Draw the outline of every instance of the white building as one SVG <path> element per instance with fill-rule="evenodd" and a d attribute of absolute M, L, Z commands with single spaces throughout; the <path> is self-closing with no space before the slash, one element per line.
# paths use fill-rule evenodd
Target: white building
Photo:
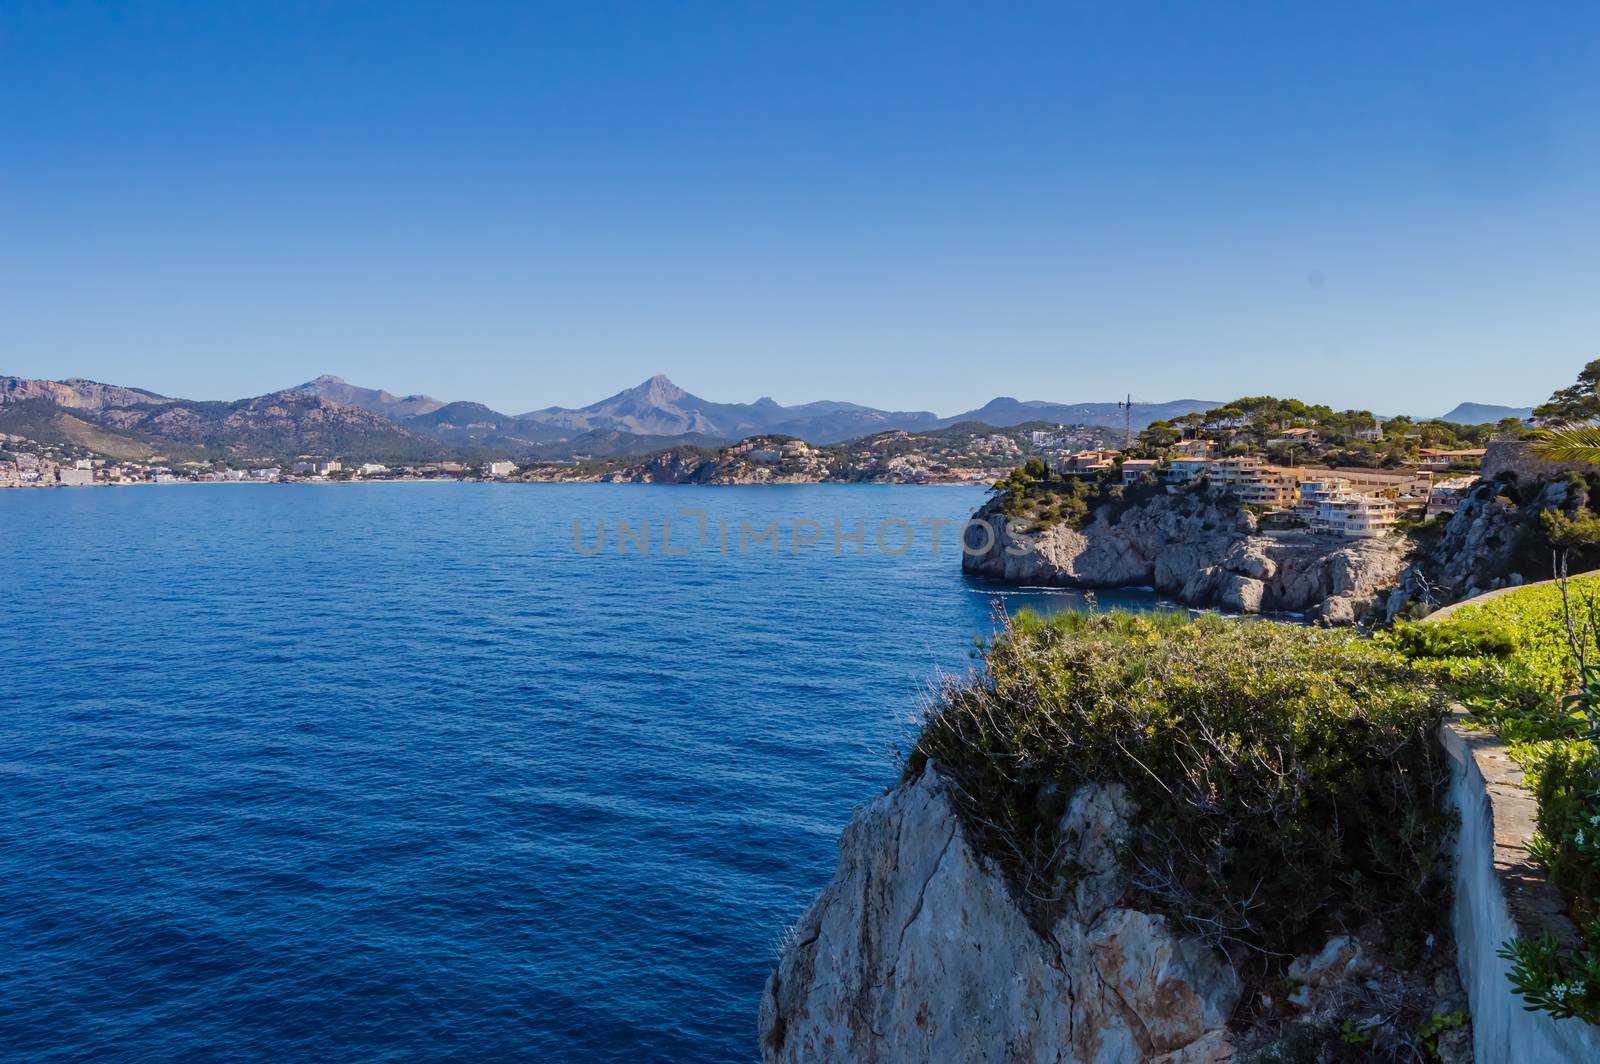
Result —
<path fill-rule="evenodd" d="M 488 463 L 485 468 L 486 474 L 491 477 L 507 477 L 514 473 L 517 467 L 514 462 L 502 460 Z M 777 457 L 774 451 L 774 459 Z"/>
<path fill-rule="evenodd" d="M 1300 483 L 1298 489 L 1299 500 L 1295 510 L 1309 520 L 1316 514 L 1320 505 L 1323 501 L 1350 494 L 1352 489 L 1348 480 L 1334 476 L 1324 476 L 1314 480 L 1307 480 Z"/>
<path fill-rule="evenodd" d="M 61 466 L 57 470 L 57 482 L 64 486 L 88 486 L 94 483 L 93 469 Z"/>
<path fill-rule="evenodd" d="M 362 476 L 382 475 L 388 472 L 388 467 L 380 463 L 363 463 L 359 468 L 358 472 Z"/>
<path fill-rule="evenodd" d="M 1394 502 L 1386 498 L 1348 493 L 1321 500 L 1309 523 L 1313 532 L 1350 538 L 1377 538 L 1387 535 L 1396 525 L 1396 510 Z"/>

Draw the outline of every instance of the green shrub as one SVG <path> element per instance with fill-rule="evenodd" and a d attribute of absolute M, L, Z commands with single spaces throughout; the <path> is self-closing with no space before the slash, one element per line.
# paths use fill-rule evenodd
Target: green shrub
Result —
<path fill-rule="evenodd" d="M 1442 855 L 1453 821 L 1440 802 L 1449 776 L 1433 734 L 1446 704 L 1434 686 L 1397 654 L 1352 634 L 1264 622 L 1240 623 L 1211 618 L 1065 614 L 1047 621 L 1025 613 L 1010 622 L 985 650 L 981 672 L 949 686 L 927 719 L 906 770 L 914 775 L 931 758 L 952 777 L 965 823 L 979 847 L 1004 869 L 1037 918 L 1047 924 L 1070 889 L 1070 870 L 1056 864 L 1058 822 L 1072 791 L 1082 783 L 1118 781 L 1127 784 L 1140 810 L 1127 855 L 1136 899 L 1240 959 L 1266 964 L 1317 945 L 1330 930 L 1380 920 L 1405 956 L 1431 931 L 1450 890 Z"/>
<path fill-rule="evenodd" d="M 1400 653 L 1411 659 L 1425 658 L 1480 657 L 1503 659 L 1511 657 L 1518 647 L 1517 637 L 1513 631 L 1490 618 L 1468 618 L 1431 624 L 1399 623 L 1387 635 L 1388 639 Z"/>
<path fill-rule="evenodd" d="M 1573 737 L 1580 734 L 1584 719 L 1562 700 L 1579 685 L 1579 668 L 1568 642 L 1563 603 L 1559 587 L 1541 584 L 1459 609 L 1446 620 L 1434 623 L 1400 624 L 1376 637 L 1376 641 L 1409 657 L 1473 713 L 1475 724 L 1492 729 L 1509 743 Z M 1573 598 L 1600 593 L 1600 579 L 1571 580 Z"/>
<path fill-rule="evenodd" d="M 1562 943 L 1551 937 L 1512 940 L 1499 952 L 1513 962 L 1512 982 L 1530 1004 L 1560 1018 L 1575 1017 L 1600 1024 L 1600 754 L 1588 740 L 1567 739 L 1515 745 L 1512 754 L 1526 771 L 1526 781 L 1538 801 L 1538 829 L 1529 847 L 1530 856 L 1544 868 L 1567 900 L 1581 939 L 1579 943 Z"/>

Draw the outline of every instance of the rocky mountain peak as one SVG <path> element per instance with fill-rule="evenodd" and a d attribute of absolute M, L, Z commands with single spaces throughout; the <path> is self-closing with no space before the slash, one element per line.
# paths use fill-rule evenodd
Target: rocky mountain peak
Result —
<path fill-rule="evenodd" d="M 655 404 L 665 404 L 674 403 L 690 397 L 686 391 L 679 387 L 663 374 L 656 374 L 638 386 L 628 391 L 632 397 Z"/>

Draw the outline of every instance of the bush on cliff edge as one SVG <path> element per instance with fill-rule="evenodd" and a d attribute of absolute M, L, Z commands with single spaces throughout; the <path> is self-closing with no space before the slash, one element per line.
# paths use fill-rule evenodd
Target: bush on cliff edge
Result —
<path fill-rule="evenodd" d="M 1052 921 L 1073 883 L 1057 826 L 1073 789 L 1090 782 L 1124 783 L 1141 809 L 1125 855 L 1136 903 L 1166 914 L 1189 932 L 1266 971 L 1295 953 L 1318 947 L 1330 931 L 1380 923 L 1403 958 L 1416 952 L 1450 895 L 1444 850 L 1454 822 L 1442 803 L 1449 772 L 1433 736 L 1445 710 L 1445 698 L 1397 654 L 1347 633 L 1283 625 L 1175 617 L 1065 614 L 1048 620 L 1025 614 L 1009 621 L 984 652 L 981 669 L 963 681 L 952 681 L 927 718 L 906 770 L 915 775 L 930 758 L 952 777 L 962 816 L 977 846 L 1006 871 L 1020 899 L 1043 926 Z"/>

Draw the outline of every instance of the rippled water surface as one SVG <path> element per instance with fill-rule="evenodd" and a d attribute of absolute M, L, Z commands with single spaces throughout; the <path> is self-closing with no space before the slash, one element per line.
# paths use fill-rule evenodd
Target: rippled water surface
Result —
<path fill-rule="evenodd" d="M 982 498 L 976 489 L 804 486 L 790 489 L 432 484 L 193 486 L 0 492 L 0 1057 L 18 1060 L 753 1060 L 756 1007 L 777 936 L 832 874 L 838 829 L 897 772 L 891 753 L 936 671 L 965 669 L 974 637 L 990 631 L 990 589 L 964 580 L 951 534 L 936 555 L 924 519 L 962 520 Z M 782 553 L 739 552 L 738 521 L 782 527 Z M 880 551 L 872 531 L 886 517 L 913 523 L 913 549 L 897 558 Z M 652 553 L 616 553 L 617 519 L 652 523 Z M 833 521 L 867 525 L 866 552 L 831 546 Z M 801 518 L 819 523 L 821 543 L 791 555 L 789 534 Z M 586 557 L 573 548 L 574 519 L 592 548 L 597 520 L 608 521 L 606 551 Z M 1008 602 L 1075 607 L 1077 595 L 1009 593 Z M 661 519 L 686 556 L 661 556 Z"/>

